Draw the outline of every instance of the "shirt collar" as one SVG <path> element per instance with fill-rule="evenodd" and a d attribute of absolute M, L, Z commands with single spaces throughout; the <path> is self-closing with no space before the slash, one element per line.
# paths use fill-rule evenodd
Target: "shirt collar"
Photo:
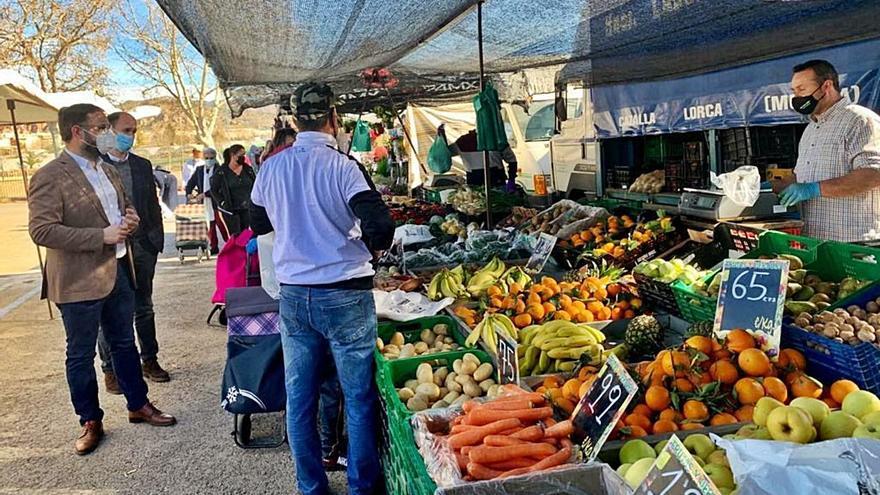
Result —
<path fill-rule="evenodd" d="M 335 148 L 337 146 L 337 142 L 334 136 L 322 132 L 312 131 L 305 131 L 297 134 L 294 146 L 307 146 L 328 145 Z"/>
<path fill-rule="evenodd" d="M 98 160 L 93 161 L 72 152 L 69 148 L 65 148 L 65 152 L 76 162 L 79 167 L 85 170 L 92 169 L 90 170 L 95 170 L 98 164 L 101 160 L 99 156 Z"/>
<path fill-rule="evenodd" d="M 815 118 L 815 122 L 819 123 L 823 123 L 834 117 L 838 113 L 850 104 L 850 102 L 847 96 L 843 95 L 841 99 L 836 103 L 830 107 L 822 114 Z"/>
<path fill-rule="evenodd" d="M 127 162 L 129 158 L 129 154 L 127 151 L 125 155 L 122 159 L 117 157 L 111 153 L 107 153 L 107 156 L 114 162 L 119 163 L 123 162 Z"/>

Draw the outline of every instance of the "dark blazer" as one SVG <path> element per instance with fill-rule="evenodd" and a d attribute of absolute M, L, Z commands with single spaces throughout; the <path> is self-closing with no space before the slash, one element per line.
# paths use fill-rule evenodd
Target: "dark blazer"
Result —
<path fill-rule="evenodd" d="M 190 196 L 194 191 L 198 191 L 198 193 L 205 193 L 202 191 L 204 182 L 205 166 L 202 165 L 197 167 L 190 179 L 185 186 L 185 192 L 186 196 Z M 211 197 L 211 191 L 207 191 L 206 196 Z M 214 165 L 215 169 L 219 169 L 220 164 Z"/>
<path fill-rule="evenodd" d="M 212 197 L 216 208 L 229 214 L 233 211 L 232 202 L 228 181 L 230 175 L 234 173 L 229 169 L 228 165 L 222 165 L 217 168 L 210 180 Z M 241 173 L 249 175 L 253 181 L 257 178 L 254 169 L 248 165 L 244 165 Z"/>
<path fill-rule="evenodd" d="M 140 219 L 139 227 L 133 237 L 140 242 L 141 246 L 155 254 L 163 251 L 164 245 L 164 232 L 162 214 L 158 198 L 158 192 L 153 171 L 152 163 L 148 160 L 129 151 L 128 162 L 131 169 L 133 190 L 132 195 L 132 202 Z M 104 162 L 115 167 L 115 162 L 109 156 L 102 156 Z"/>

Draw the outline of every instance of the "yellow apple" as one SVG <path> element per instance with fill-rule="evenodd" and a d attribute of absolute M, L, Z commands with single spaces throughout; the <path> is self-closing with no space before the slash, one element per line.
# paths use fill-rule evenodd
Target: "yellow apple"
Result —
<path fill-rule="evenodd" d="M 759 426 L 767 426 L 767 418 L 771 411 L 785 405 L 781 402 L 771 397 L 763 397 L 757 401 L 753 413 L 753 422 Z"/>
<path fill-rule="evenodd" d="M 857 417 L 844 411 L 834 411 L 822 422 L 819 433 L 820 440 L 827 440 L 839 438 L 848 438 L 852 436 L 855 429 L 862 424 Z M 852 391 L 849 395 L 856 393 Z"/>
<path fill-rule="evenodd" d="M 651 469 L 655 461 L 653 458 L 644 458 L 633 463 L 625 473 L 624 478 L 631 488 L 636 489 L 644 480 Z"/>
<path fill-rule="evenodd" d="M 814 435 L 814 429 L 812 416 L 802 409 L 794 407 L 784 406 L 775 408 L 771 411 L 767 418 L 767 427 L 772 438 L 778 441 L 786 441 L 796 443 L 808 443 Z"/>
<path fill-rule="evenodd" d="M 855 438 L 867 438 L 876 440 L 880 440 L 880 426 L 873 424 L 865 424 L 857 427 L 853 432 L 852 437 Z"/>
<path fill-rule="evenodd" d="M 717 464 L 710 463 L 703 467 L 704 472 L 708 475 L 717 488 L 726 488 L 733 489 L 735 485 L 733 474 L 729 467 Z"/>
<path fill-rule="evenodd" d="M 821 400 L 809 397 L 799 397 L 792 400 L 789 405 L 794 407 L 798 407 L 807 411 L 812 416 L 814 425 L 818 427 L 831 411 L 829 406 Z"/>
<path fill-rule="evenodd" d="M 846 395 L 843 401 L 841 410 L 858 418 L 866 417 L 869 414 L 880 410 L 880 399 L 874 394 L 868 391 L 862 390 L 857 390 Z"/>
<path fill-rule="evenodd" d="M 864 416 L 864 417 L 860 418 L 864 425 L 876 425 L 880 426 L 880 411 L 875 411 Z"/>

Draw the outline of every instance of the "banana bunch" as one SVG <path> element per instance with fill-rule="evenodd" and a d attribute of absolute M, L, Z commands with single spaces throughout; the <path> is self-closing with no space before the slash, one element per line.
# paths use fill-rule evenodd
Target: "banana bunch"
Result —
<path fill-rule="evenodd" d="M 449 297 L 456 299 L 469 296 L 468 295 L 464 285 L 464 271 L 460 265 L 453 270 L 444 269 L 433 277 L 429 285 L 427 293 L 429 299 L 435 301 Z"/>
<path fill-rule="evenodd" d="M 517 340 L 518 332 L 510 318 L 503 314 L 493 313 L 487 313 L 484 318 L 470 333 L 465 342 L 466 347 L 474 347 L 481 338 L 491 352 L 497 353 L 497 334 L 500 333 L 515 341 Z"/>
<path fill-rule="evenodd" d="M 507 266 L 495 256 L 488 264 L 478 271 L 473 274 L 469 280 L 467 286 L 467 291 L 472 296 L 476 298 L 483 297 L 490 286 L 494 285 L 504 274 Z"/>
<path fill-rule="evenodd" d="M 500 281 L 504 282 L 508 287 L 514 284 L 518 285 L 522 289 L 527 288 L 532 282 L 532 278 L 524 271 L 522 267 L 516 266 L 508 268 L 500 278 Z"/>
<path fill-rule="evenodd" d="M 598 364 L 603 361 L 603 348 L 602 343 L 606 336 L 600 331 L 586 324 L 578 324 L 563 320 L 554 320 L 541 325 L 532 325 L 521 330 L 518 351 L 521 376 L 538 375 L 548 373 L 573 371 L 580 361 L 583 355 L 587 355 L 591 364 Z"/>

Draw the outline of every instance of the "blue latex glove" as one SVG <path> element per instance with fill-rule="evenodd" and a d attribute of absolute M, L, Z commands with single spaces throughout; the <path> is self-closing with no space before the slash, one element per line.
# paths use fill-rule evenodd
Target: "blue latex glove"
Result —
<path fill-rule="evenodd" d="M 772 189 L 772 182 L 770 181 L 762 181 L 760 185 L 760 190 L 763 190 Z"/>
<path fill-rule="evenodd" d="M 256 254 L 258 250 L 257 238 L 252 238 L 247 242 L 246 247 L 246 252 L 251 255 Z"/>
<path fill-rule="evenodd" d="M 507 181 L 505 187 L 505 191 L 508 193 L 512 193 L 516 191 L 516 185 L 515 181 L 509 181 L 511 180 Z"/>
<path fill-rule="evenodd" d="M 795 183 L 790 185 L 780 194 L 779 198 L 781 204 L 787 207 L 793 206 L 801 202 L 817 198 L 821 195 L 820 187 L 818 182 L 812 182 L 810 183 Z"/>

